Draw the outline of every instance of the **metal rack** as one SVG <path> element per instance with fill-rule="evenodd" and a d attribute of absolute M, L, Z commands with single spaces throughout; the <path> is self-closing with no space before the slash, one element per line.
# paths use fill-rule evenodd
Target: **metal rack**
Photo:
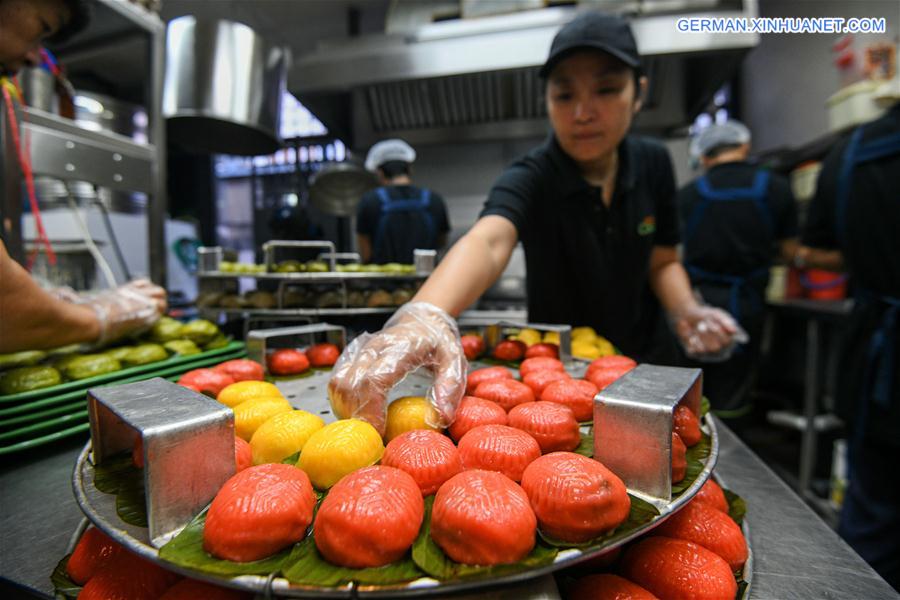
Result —
<path fill-rule="evenodd" d="M 23 145 L 29 153 L 35 176 L 44 175 L 67 181 L 83 181 L 115 190 L 145 193 L 149 196 L 147 214 L 150 276 L 156 283 L 165 284 L 166 272 L 164 224 L 166 204 L 165 124 L 162 118 L 162 90 L 165 53 L 165 24 L 154 14 L 126 0 L 92 0 L 92 21 L 87 29 L 56 50 L 61 61 L 113 60 L 129 64 L 143 89 L 149 122 L 147 144 L 140 144 L 124 136 L 102 131 L 91 131 L 77 126 L 73 121 L 35 109 L 23 108 L 18 112 Z M 20 262 L 24 257 L 22 230 L 22 176 L 5 111 L 0 114 L 0 188 L 3 192 L 0 202 L 4 241 L 11 255 Z M 122 45 L 136 38 L 146 40 L 147 52 L 143 58 L 118 52 Z"/>
<path fill-rule="evenodd" d="M 201 307 L 200 312 L 206 317 L 214 320 L 223 315 L 227 318 L 243 318 L 249 321 L 299 321 L 316 322 L 326 318 L 384 316 L 392 314 L 398 306 L 372 307 L 349 306 L 348 299 L 350 285 L 357 283 L 416 284 L 427 278 L 433 268 L 433 261 L 427 264 L 419 265 L 416 273 L 345 272 L 336 270 L 336 259 L 359 259 L 359 255 L 335 252 L 335 245 L 329 241 L 286 241 L 272 240 L 263 246 L 267 266 L 274 269 L 276 250 L 288 248 L 317 249 L 325 251 L 317 257 L 327 262 L 330 270 L 322 272 L 292 272 L 284 273 L 270 272 L 248 273 L 222 272 L 220 268 L 223 252 L 220 247 L 205 247 L 199 249 L 199 267 L 197 275 L 201 292 L 240 293 L 243 280 L 263 281 L 278 285 L 275 292 L 277 307 L 271 308 L 239 307 Z M 331 287 L 340 292 L 342 300 L 341 307 L 285 307 L 284 294 L 288 288 L 300 288 L 309 286 L 324 286 Z"/>

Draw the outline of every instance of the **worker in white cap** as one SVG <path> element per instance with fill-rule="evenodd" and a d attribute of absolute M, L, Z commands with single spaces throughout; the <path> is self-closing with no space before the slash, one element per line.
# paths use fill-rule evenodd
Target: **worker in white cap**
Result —
<path fill-rule="evenodd" d="M 391 263 L 413 264 L 414 249 L 440 249 L 445 245 L 450 227 L 445 204 L 441 196 L 429 189 L 412 186 L 411 167 L 416 158 L 416 152 L 408 143 L 399 139 L 387 139 L 379 142 L 372 146 L 366 158 L 365 167 L 378 175 L 380 187 L 363 195 L 357 210 L 357 243 L 363 262 L 380 264 Z"/>
<path fill-rule="evenodd" d="M 740 347 L 730 359 L 722 363 L 704 365 L 704 390 L 720 417 L 738 419 L 748 414 L 751 408 L 746 399 L 757 357 L 763 320 L 764 296 L 769 277 L 769 270 L 779 251 L 789 261 L 798 249 L 796 207 L 789 183 L 786 179 L 748 161 L 751 138 L 750 130 L 741 123 L 734 120 L 706 127 L 691 142 L 691 155 L 703 165 L 705 174 L 678 192 L 679 209 L 683 220 L 683 258 L 693 286 L 707 303 L 727 310 L 750 335 L 751 341 Z"/>

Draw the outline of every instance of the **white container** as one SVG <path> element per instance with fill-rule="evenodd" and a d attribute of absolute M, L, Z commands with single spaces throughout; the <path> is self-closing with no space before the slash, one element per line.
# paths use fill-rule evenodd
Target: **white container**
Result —
<path fill-rule="evenodd" d="M 834 442 L 833 448 L 829 500 L 832 507 L 836 510 L 840 510 L 843 505 L 845 492 L 848 484 L 847 451 L 847 442 L 843 439 L 839 439 Z"/>
<path fill-rule="evenodd" d="M 806 163 L 792 171 L 790 175 L 790 179 L 792 191 L 795 198 L 798 202 L 804 202 L 810 200 L 815 195 L 817 180 L 822 168 L 822 163 L 817 161 L 816 162 Z"/>
<path fill-rule="evenodd" d="M 832 95 L 825 103 L 828 109 L 829 131 L 840 131 L 853 126 L 876 119 L 886 112 L 886 107 L 876 101 L 876 97 L 885 82 L 881 81 L 865 80 L 847 86 Z"/>

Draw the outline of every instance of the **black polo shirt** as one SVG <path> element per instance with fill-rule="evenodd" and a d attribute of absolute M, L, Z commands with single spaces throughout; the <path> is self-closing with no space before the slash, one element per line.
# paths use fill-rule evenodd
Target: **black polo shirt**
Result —
<path fill-rule="evenodd" d="M 797 214 L 793 195 L 787 178 L 771 172 L 765 202 L 768 208 L 766 216 L 752 200 L 711 202 L 707 205 L 697 226 L 691 235 L 684 229 L 684 262 L 712 272 L 734 275 L 742 275 L 770 265 L 776 257 L 778 249 L 775 242 L 797 236 Z M 751 187 L 759 168 L 751 163 L 741 161 L 714 165 L 705 175 L 714 190 Z M 702 200 L 695 181 L 678 191 L 678 203 L 683 225 L 687 223 Z"/>
<path fill-rule="evenodd" d="M 450 228 L 445 202 L 440 195 L 430 190 L 430 204 L 428 209 L 434 228 L 434 237 L 430 237 L 422 216 L 413 212 L 399 212 L 391 214 L 383 232 L 386 239 L 379 239 L 378 234 L 382 216 L 382 200 L 375 190 L 363 194 L 357 209 L 357 233 L 368 236 L 372 241 L 373 253 L 371 263 L 382 264 L 394 262 L 408 264 L 413 263 L 413 249 L 436 249 L 437 238 L 449 232 Z M 408 185 L 386 186 L 390 200 L 418 199 L 424 190 L 415 186 Z"/>
<path fill-rule="evenodd" d="M 870 343 L 880 326 L 887 305 L 867 300 L 859 293 L 863 290 L 900 299 L 900 172 L 900 155 L 893 155 L 859 165 L 854 168 L 844 222 L 837 222 L 836 209 L 838 177 L 849 140 L 844 140 L 835 147 L 824 160 L 815 195 L 810 206 L 802 238 L 804 244 L 817 248 L 839 249 L 843 252 L 847 271 L 851 274 L 858 302 L 846 326 L 837 385 L 837 403 L 839 416 L 853 424 L 860 414 L 862 402 L 868 402 L 868 417 L 865 431 L 866 439 L 897 447 L 900 428 L 900 351 L 894 351 L 893 382 L 890 405 L 885 409 L 863 395 Z M 900 104 L 883 117 L 864 126 L 862 143 L 900 132 Z M 894 337 L 900 340 L 900 323 L 894 329 Z"/>
<path fill-rule="evenodd" d="M 900 197 L 900 156 L 896 155 L 860 165 L 855 168 L 844 223 L 836 223 L 836 201 L 838 176 L 849 139 L 845 139 L 834 147 L 825 159 L 817 184 L 817 192 L 810 206 L 803 234 L 803 243 L 813 247 L 842 250 L 850 273 L 858 284 L 873 291 L 900 298 Z M 862 142 L 900 131 L 900 104 L 881 118 L 865 126 Z M 847 244 L 842 245 L 839 230 L 845 231 Z"/>
<path fill-rule="evenodd" d="M 675 198 L 675 182 L 670 157 L 664 145 L 630 134 L 620 145 L 616 188 L 608 210 L 602 200 L 602 190 L 586 182 L 574 161 L 562 151 L 554 136 L 507 168 L 493 187 L 480 216 L 499 215 L 512 222 L 525 249 L 529 321 L 591 326 L 627 354 L 649 361 L 674 362 L 674 341 L 666 325 L 661 308 L 648 283 L 649 258 L 654 246 L 676 246 L 679 242 L 679 229 Z"/>

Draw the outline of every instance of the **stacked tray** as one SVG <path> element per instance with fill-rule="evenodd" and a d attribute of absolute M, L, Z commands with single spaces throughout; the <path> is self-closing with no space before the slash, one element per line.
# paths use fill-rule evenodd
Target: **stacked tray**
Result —
<path fill-rule="evenodd" d="M 86 389 L 121 383 L 128 383 L 158 377 L 174 380 L 187 371 L 197 368 L 212 366 L 224 361 L 245 356 L 246 350 L 243 342 L 232 342 L 224 347 L 188 356 L 175 355 L 158 362 L 123 369 L 112 373 L 70 382 L 47 388 L 10 395 L 0 396 L 0 455 L 23 451 L 67 437 L 85 433 L 89 430 L 88 413 L 85 401 Z"/>
<path fill-rule="evenodd" d="M 385 271 L 347 270 L 350 266 L 337 264 L 336 259 L 360 261 L 357 253 L 337 253 L 333 243 L 326 241 L 295 241 L 273 240 L 264 244 L 267 272 L 223 271 L 223 250 L 219 247 L 207 247 L 200 250 L 200 267 L 197 274 L 201 292 L 197 303 L 203 315 L 214 320 L 220 315 L 275 321 L 279 319 L 300 319 L 312 321 L 327 317 L 365 317 L 390 315 L 413 296 L 417 288 L 433 269 L 433 255 L 421 265 L 397 265 L 398 268 Z M 323 270 L 275 272 L 277 250 L 321 251 L 316 261 Z M 247 292 L 268 294 L 264 302 L 251 301 Z M 370 303 L 365 294 L 382 292 L 379 301 Z M 241 286 L 254 279 L 252 288 L 241 293 Z M 244 304 L 233 305 L 235 298 L 241 298 Z M 362 269 L 370 265 L 355 265 Z M 229 299 L 227 306 L 223 299 Z"/>

